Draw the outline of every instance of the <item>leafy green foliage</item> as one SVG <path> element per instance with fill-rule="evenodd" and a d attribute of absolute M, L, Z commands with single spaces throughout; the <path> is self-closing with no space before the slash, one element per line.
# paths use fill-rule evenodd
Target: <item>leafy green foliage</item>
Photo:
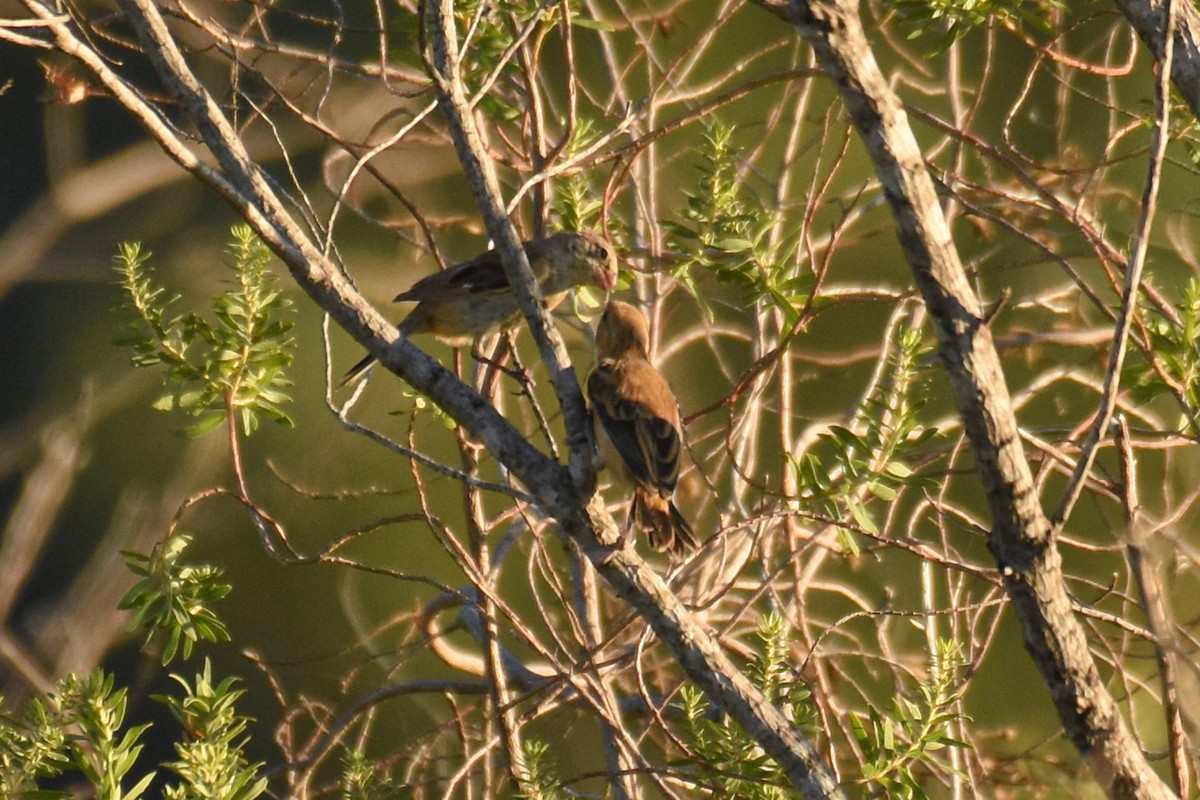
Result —
<path fill-rule="evenodd" d="M 161 658 L 164 666 L 172 661 L 182 645 L 182 653 L 185 660 L 190 657 L 194 644 L 202 640 L 213 642 L 230 639 L 227 628 L 211 608 L 211 604 L 227 595 L 232 587 L 221 581 L 222 569 L 210 566 L 193 567 L 180 563 L 182 554 L 192 540 L 187 534 L 175 534 L 154 547 L 149 555 L 124 551 L 127 567 L 141 578 L 121 601 L 119 608 L 135 610 L 128 629 L 146 628 L 148 641 L 160 632 L 166 635 Z"/>
<path fill-rule="evenodd" d="M 136 800 L 144 795 L 157 774 L 152 769 L 127 788 L 123 787 L 143 748 L 141 741 L 150 724 L 124 728 L 128 693 L 124 688 L 114 689 L 114 677 L 99 669 L 83 680 L 72 674 L 61 680 L 54 691 L 31 701 L 22 720 L 0 717 L 0 796 L 36 800 L 75 797 L 71 792 L 41 789 L 38 782 L 75 771 L 105 800 Z M 171 676 L 185 688 L 183 698 L 165 696 L 156 698 L 165 703 L 192 737 L 187 742 L 175 744 L 180 760 L 163 765 L 180 775 L 182 783 L 166 789 L 164 796 L 170 800 L 253 800 L 266 790 L 266 779 L 256 777 L 260 764 L 247 764 L 242 754 L 248 720 L 238 715 L 233 706 L 242 692 L 233 688 L 237 679 L 229 678 L 214 686 L 207 662 L 202 673 L 197 675 L 194 687 L 178 676 Z"/>
<path fill-rule="evenodd" d="M 822 446 L 791 462 L 801 488 L 801 502 L 832 517 L 841 518 L 847 512 L 858 527 L 872 533 L 878 533 L 880 529 L 868 505 L 870 497 L 888 503 L 896 499 L 901 487 L 936 487 L 935 480 L 915 474 L 908 462 L 938 433 L 937 429 L 924 427 L 919 418 L 925 399 L 916 391 L 920 361 L 930 352 L 918 330 L 909 328 L 899 332 L 896 349 L 889 356 L 887 367 L 888 380 L 882 381 L 858 412 L 850 427 L 833 425 L 818 437 Z M 848 529 L 842 529 L 842 547 L 849 552 L 858 552 L 857 544 Z"/>
<path fill-rule="evenodd" d="M 774 760 L 762 751 L 761 747 L 738 726 L 712 716 L 712 708 L 700 690 L 689 684 L 680 689 L 679 708 L 683 714 L 685 739 L 696 752 L 703 777 L 713 788 L 712 797 L 744 798 L 748 800 L 781 800 L 797 796 Z M 815 731 L 816 713 L 807 687 L 793 678 L 787 650 L 788 626 L 782 615 L 772 612 L 759 621 L 758 638 L 761 646 L 746 670 L 753 682 L 774 704 L 782 706 L 797 725 L 811 732 Z"/>
<path fill-rule="evenodd" d="M 399 800 L 412 797 L 413 793 L 408 787 L 394 782 L 379 774 L 380 768 L 368 760 L 365 752 L 359 748 L 351 748 L 344 752 L 342 759 L 342 797 L 346 800 Z"/>
<path fill-rule="evenodd" d="M 522 787 L 517 796 L 525 800 L 557 800 L 567 795 L 563 792 L 561 781 L 550 766 L 548 754 L 549 746 L 545 743 L 531 739 L 524 739 L 522 746 L 522 755 L 524 778 Z"/>
<path fill-rule="evenodd" d="M 1169 138 L 1171 142 L 1181 144 L 1186 151 L 1190 162 L 1195 167 L 1200 167 L 1200 120 L 1191 112 L 1191 108 L 1181 95 L 1177 87 L 1171 84 L 1169 98 L 1170 105 L 1168 118 Z M 1153 128 L 1157 123 L 1152 101 L 1146 100 L 1141 103 L 1142 125 L 1148 129 Z"/>
<path fill-rule="evenodd" d="M 114 678 L 98 670 L 83 680 L 71 674 L 59 682 L 55 691 L 31 701 L 22 721 L 0 717 L 0 796 L 43 799 L 73 797 L 72 793 L 39 789 L 38 780 L 77 770 L 96 791 L 97 796 L 110 800 L 134 800 L 143 796 L 155 773 L 149 772 L 128 789 L 122 785 L 142 750 L 141 737 L 148 725 L 133 726 L 122 733 L 128 697 L 124 688 L 113 690 Z"/>
<path fill-rule="evenodd" d="M 406 402 L 388 413 L 392 416 L 408 418 L 413 417 L 420 412 L 430 412 L 448 430 L 456 430 L 457 422 L 441 408 L 419 392 L 403 386 L 400 391 L 400 395 Z"/>
<path fill-rule="evenodd" d="M 232 414 L 239 418 L 243 432 L 250 433 L 257 427 L 260 414 L 290 426 L 292 422 L 281 406 L 289 400 L 283 390 L 291 385 L 283 373 L 292 361 L 291 323 L 277 319 L 278 313 L 289 308 L 291 303 L 275 289 L 268 268 L 270 252 L 245 224 L 232 227 L 230 288 L 212 302 L 213 323 L 194 313 L 176 314 L 170 310 L 180 296 L 165 296 L 165 289 L 152 283 L 149 255 L 138 243 L 122 243 L 114 260 L 114 269 L 119 273 L 132 315 L 123 343 L 133 347 L 132 364 L 142 367 L 162 365 L 168 390 L 153 405 L 160 410 L 180 409 L 197 420 L 186 432 L 193 437 L 210 431 Z"/>
<path fill-rule="evenodd" d="M 114 687 L 114 677 L 99 669 L 83 680 L 72 674 L 61 680 L 54 691 L 31 700 L 21 720 L 0 715 L 0 798 L 72 798 L 74 794 L 40 788 L 40 782 L 68 773 L 78 773 L 105 800 L 136 800 L 144 795 L 157 773 L 150 769 L 128 788 L 124 786 L 143 747 L 141 741 L 149 724 L 125 727 L 127 689 Z M 235 712 L 234 704 L 243 692 L 234 688 L 234 677 L 214 685 L 208 661 L 193 685 L 177 675 L 171 675 L 184 689 L 183 697 L 157 696 L 182 724 L 192 738 L 175 746 L 179 760 L 162 765 L 178 774 L 182 781 L 164 792 L 169 800 L 252 800 L 266 791 L 267 779 L 256 777 L 260 765 L 249 765 L 242 754 L 248 720 Z M 229 639 L 228 633 L 206 604 L 226 594 L 230 588 L 217 580 L 221 572 L 212 568 L 189 568 L 178 564 L 189 538 L 178 534 L 157 547 L 150 556 L 126 553 L 131 569 L 143 577 L 122 602 L 122 607 L 136 609 L 135 624 L 169 632 L 163 663 L 169 662 L 181 644 L 185 659 L 197 639 Z"/>
<path fill-rule="evenodd" d="M 593 184 L 587 173 L 581 171 L 567 174 L 553 184 L 554 193 L 550 203 L 559 230 L 596 230 L 603 206 L 602 194 Z M 605 302 L 605 293 L 594 286 L 579 286 L 573 293 L 574 311 L 583 321 L 589 322 L 600 315 Z M 596 127 L 590 120 L 582 119 L 577 122 L 574 134 L 566 148 L 565 155 L 569 157 L 590 146 L 596 138 Z M 622 290 L 631 284 L 632 280 L 627 270 L 620 270 L 616 290 Z"/>
<path fill-rule="evenodd" d="M 1142 309 L 1143 327 L 1149 336 L 1158 369 L 1170 380 L 1182 389 L 1183 396 L 1190 413 L 1181 419 L 1181 427 L 1189 428 L 1193 435 L 1200 434 L 1196 421 L 1200 408 L 1200 279 L 1191 278 L 1185 288 L 1182 303 L 1177 306 L 1178 323 L 1156 309 Z M 1153 365 L 1142 359 L 1130 357 L 1121 380 L 1139 403 L 1145 403 L 1171 391 L 1164 378 Z"/>
<path fill-rule="evenodd" d="M 737 166 L 737 151 L 733 143 L 733 128 L 715 121 L 707 126 L 699 154 L 701 162 L 696 168 L 698 178 L 696 187 L 686 192 L 686 207 L 679 212 L 683 222 L 667 221 L 663 224 L 671 233 L 671 248 L 684 254 L 672 273 L 706 308 L 704 294 L 696 283 L 695 270 L 712 271 L 720 281 L 739 286 L 750 302 L 766 301 L 782 312 L 789 328 L 799 319 L 800 310 L 808 301 L 813 285 L 811 273 L 799 274 L 788 256 L 792 249 L 787 238 L 771 244 L 769 235 L 776 225 L 776 218 L 745 202 Z"/>
<path fill-rule="evenodd" d="M 904 27 L 909 29 L 908 38 L 913 39 L 941 31 L 932 46 L 934 52 L 943 51 L 972 30 L 985 28 L 993 24 L 1014 29 L 1028 26 L 1038 31 L 1047 32 L 1053 30 L 1052 19 L 1054 13 L 1067 7 L 1061 0 L 887 0 L 885 7 L 896 11 Z"/>
<path fill-rule="evenodd" d="M 593 186 L 588 174 L 582 171 L 567 174 L 553 183 L 554 191 L 551 206 L 562 230 L 583 230 L 594 228 L 603 208 L 602 194 Z M 590 119 L 578 119 L 573 135 L 565 150 L 564 156 L 571 157 L 588 148 L 598 137 L 597 127 Z"/>
<path fill-rule="evenodd" d="M 959 645 L 951 640 L 939 640 L 936 653 L 931 656 L 929 677 L 918 685 L 916 694 L 897 696 L 890 715 L 869 706 L 867 718 L 853 717 L 853 730 L 867 760 L 862 779 L 886 791 L 888 797 L 904 800 L 924 800 L 927 796 L 919 783 L 919 767 L 935 763 L 934 755 L 945 748 L 967 746 L 950 735 L 953 723 L 965 717 L 955 709 L 961 695 L 955 688 L 956 673 L 964 663 Z"/>
<path fill-rule="evenodd" d="M 179 775 L 183 782 L 167 788 L 164 796 L 170 800 L 253 800 L 266 790 L 267 780 L 256 776 L 262 764 L 249 764 L 244 757 L 243 750 L 248 738 L 244 736 L 249 719 L 236 713 L 234 703 L 245 691 L 233 688 L 238 679 L 230 677 L 214 685 L 211 673 L 211 665 L 206 659 L 203 671 L 196 675 L 194 685 L 177 675 L 171 675 L 183 688 L 183 697 L 157 696 L 190 733 L 190 740 L 175 745 L 179 759 L 165 765 Z"/>

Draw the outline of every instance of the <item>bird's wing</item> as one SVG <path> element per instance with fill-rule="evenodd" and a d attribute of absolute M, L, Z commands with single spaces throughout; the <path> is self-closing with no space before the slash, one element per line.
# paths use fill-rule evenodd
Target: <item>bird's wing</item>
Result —
<path fill-rule="evenodd" d="M 394 301 L 418 301 L 444 299 L 451 295 L 459 296 L 509 291 L 511 287 L 498 251 L 489 250 L 465 261 L 459 262 L 444 270 L 419 280 L 410 288 L 395 297 Z M 545 276 L 539 273 L 540 264 L 536 257 L 537 242 L 524 242 L 523 247 L 539 281 L 544 280 Z"/>
<path fill-rule="evenodd" d="M 680 454 L 680 441 L 676 400 L 664 378 L 647 362 L 639 360 L 602 360 L 589 378 L 587 384 L 588 399 L 603 428 L 632 475 L 640 483 L 664 496 L 671 495 L 678 477 Z"/>
<path fill-rule="evenodd" d="M 408 289 L 395 297 L 394 301 L 413 301 L 440 300 L 455 296 L 505 291 L 511 288 L 496 251 L 489 251 L 464 262 L 457 263 L 447 269 L 421 279 Z"/>

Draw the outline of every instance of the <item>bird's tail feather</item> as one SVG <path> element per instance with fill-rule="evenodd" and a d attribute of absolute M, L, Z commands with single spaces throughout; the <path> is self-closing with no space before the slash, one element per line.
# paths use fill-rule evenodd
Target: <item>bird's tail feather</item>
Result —
<path fill-rule="evenodd" d="M 363 376 L 376 360 L 374 356 L 368 354 L 346 372 L 338 386 L 339 389 L 356 381 Z M 402 336 L 410 337 L 419 315 L 415 314 L 410 314 L 398 324 L 398 330 Z"/>
<path fill-rule="evenodd" d="M 337 388 L 341 388 L 358 380 L 375 362 L 374 356 L 368 354 L 348 370 L 347 370 Z"/>
<path fill-rule="evenodd" d="M 677 556 L 682 556 L 697 548 L 698 544 L 692 528 L 672 501 L 648 493 L 636 492 L 634 500 L 634 507 L 631 511 L 637 519 L 640 526 L 646 533 L 651 547 L 657 551 L 668 551 Z"/>

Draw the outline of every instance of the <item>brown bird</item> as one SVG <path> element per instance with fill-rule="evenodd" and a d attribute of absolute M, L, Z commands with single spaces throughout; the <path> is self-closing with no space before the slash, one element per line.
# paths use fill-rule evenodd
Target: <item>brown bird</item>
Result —
<path fill-rule="evenodd" d="M 672 500 L 679 473 L 682 438 L 678 403 L 668 383 L 648 360 L 649 335 L 646 320 L 640 311 L 623 301 L 608 302 L 596 332 L 596 365 L 585 385 L 599 452 L 607 468 L 627 486 L 632 486 L 634 494 L 625 531 L 626 536 L 634 518 L 647 533 L 650 545 L 656 550 L 682 555 L 698 546 L 693 531 Z"/>
<path fill-rule="evenodd" d="M 519 300 L 505 273 L 499 253 L 491 250 L 422 279 L 394 298 L 395 302 L 416 301 L 417 305 L 398 326 L 402 335 L 429 334 L 447 344 L 458 346 L 471 343 L 478 336 L 515 327 L 521 319 Z M 559 232 L 545 238 L 523 242 L 523 248 L 548 307 L 554 309 L 574 286 L 591 283 L 609 292 L 617 279 L 617 265 L 614 250 L 606 240 L 592 232 Z M 342 386 L 360 377 L 376 360 L 369 354 L 350 369 L 343 378 Z"/>

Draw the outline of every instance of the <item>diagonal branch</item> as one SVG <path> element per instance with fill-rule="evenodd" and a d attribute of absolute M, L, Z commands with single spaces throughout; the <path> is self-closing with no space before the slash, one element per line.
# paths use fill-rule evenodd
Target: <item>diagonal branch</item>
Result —
<path fill-rule="evenodd" d="M 395 327 L 379 314 L 287 214 L 286 208 L 257 164 L 249 158 L 236 134 L 209 93 L 195 77 L 151 0 L 123 0 L 122 7 L 183 110 L 192 118 L 220 167 L 211 166 L 190 150 L 155 107 L 111 68 L 109 63 L 77 35 L 69 20 L 57 16 L 40 0 L 24 0 L 31 12 L 46 22 L 59 49 L 83 62 L 138 120 L 174 160 L 228 201 L 280 257 L 300 287 L 389 369 L 432 398 L 518 475 L 542 489 L 538 498 L 558 506 L 575 493 L 559 466 L 535 449 L 496 410 L 446 368 L 397 333 Z"/>
<path fill-rule="evenodd" d="M 225 198 L 250 224 L 283 261 L 299 286 L 327 313 L 390 370 L 438 404 L 528 488 L 546 514 L 558 520 L 561 531 L 575 542 L 614 590 L 640 613 L 698 687 L 753 736 L 806 798 L 844 797 L 814 745 L 740 673 L 706 629 L 631 548 L 613 550 L 618 535 L 600 497 L 581 494 L 578 481 L 563 467 L 536 449 L 474 390 L 402 336 L 360 294 L 287 213 L 287 207 L 261 169 L 248 156 L 220 108 L 189 67 L 153 0 L 120 0 L 120 5 L 163 81 L 217 161 L 214 167 L 194 154 L 159 112 L 81 37 L 69 20 L 55 16 L 43 0 L 22 0 L 32 13 L 44 21 L 58 48 L 82 62 L 144 126 L 174 160 Z M 492 234 L 507 252 L 506 268 L 521 280 L 523 307 L 544 344 L 552 341 L 545 318 L 530 290 L 533 285 L 510 226 L 493 211 L 502 208 L 494 191 L 482 199 Z M 573 431 L 583 430 L 582 403 L 564 354 L 543 346 L 543 356 L 556 378 L 556 387 Z M 442 106 L 450 118 L 466 119 L 451 82 L 439 88 L 450 96 Z M 458 133 L 472 153 L 468 121 Z M 483 159 L 470 171 L 488 175 Z"/>
<path fill-rule="evenodd" d="M 993 516 L 989 544 L 1022 627 L 1026 646 L 1043 675 L 1067 735 L 1089 761 L 1098 780 L 1113 797 L 1171 797 L 1169 789 L 1151 769 L 1100 676 L 1082 627 L 1072 612 L 1053 529 L 1039 503 L 1033 479 L 1020 442 L 1016 420 L 996 349 L 979 301 L 970 286 L 905 112 L 874 59 L 853 0 L 756 0 L 766 9 L 796 26 L 812 45 L 820 65 L 838 88 L 871 157 L 896 221 L 900 241 L 936 327 L 941 360 L 950 380 Z"/>
<path fill-rule="evenodd" d="M 588 484 L 588 448 L 587 417 L 577 379 L 571 367 L 562 338 L 553 324 L 514 227 L 506 212 L 492 161 L 488 158 L 459 69 L 460 56 L 451 0 L 439 0 L 427 6 L 427 12 L 433 77 L 441 109 L 446 119 L 457 153 L 490 235 L 500 252 L 503 266 L 511 284 L 516 288 L 520 304 L 562 405 L 570 455 L 571 472 L 577 485 Z"/>

